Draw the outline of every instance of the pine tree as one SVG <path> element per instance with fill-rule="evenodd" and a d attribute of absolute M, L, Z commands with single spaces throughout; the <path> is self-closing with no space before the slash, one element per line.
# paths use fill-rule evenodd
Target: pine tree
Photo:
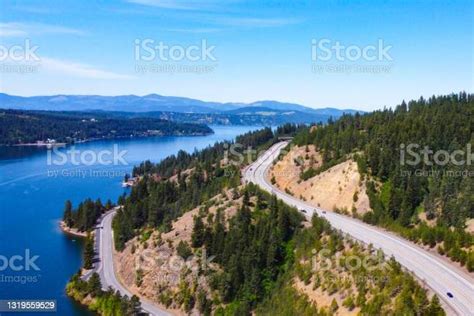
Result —
<path fill-rule="evenodd" d="M 192 247 L 195 248 L 202 247 L 204 243 L 206 235 L 205 227 L 203 222 L 201 216 L 195 216 L 194 219 L 194 223 L 192 235 L 191 237 L 192 241 Z"/>
<path fill-rule="evenodd" d="M 414 301 L 415 310 L 417 315 L 423 315 L 429 304 L 429 301 L 426 294 L 426 291 L 420 287 L 415 288 L 413 303 Z"/>
<path fill-rule="evenodd" d="M 72 204 L 70 200 L 68 200 L 65 202 L 65 206 L 63 220 L 67 227 L 72 227 L 73 225 L 73 219 Z"/>
<path fill-rule="evenodd" d="M 88 290 L 90 294 L 94 297 L 98 296 L 101 294 L 102 288 L 101 282 L 98 273 L 93 273 L 90 278 L 88 282 Z"/>
<path fill-rule="evenodd" d="M 206 316 L 211 314 L 212 308 L 212 303 L 211 301 L 207 299 L 206 293 L 204 290 L 200 289 L 198 292 L 197 297 L 197 302 L 198 310 L 199 310 L 201 314 L 206 315 Z"/>
<path fill-rule="evenodd" d="M 185 242 L 181 240 L 178 245 L 177 248 L 177 252 L 179 256 L 186 260 L 192 255 L 192 251 L 187 242 Z"/>
<path fill-rule="evenodd" d="M 94 252 L 93 238 L 89 235 L 88 235 L 86 239 L 84 251 L 84 269 L 92 269 L 93 267 L 93 261 L 95 253 Z"/>
<path fill-rule="evenodd" d="M 334 298 L 331 303 L 330 308 L 331 312 L 334 313 L 338 310 L 339 307 L 336 300 Z"/>
<path fill-rule="evenodd" d="M 427 315 L 434 316 L 444 316 L 445 314 L 445 313 L 440 304 L 439 298 L 435 295 L 434 295 L 431 300 L 430 304 L 427 311 Z"/>
<path fill-rule="evenodd" d="M 224 220 L 223 214 L 221 210 L 218 210 L 216 214 L 216 218 L 214 222 L 213 232 L 212 245 L 212 249 L 211 253 L 214 254 L 221 254 L 224 250 L 224 245 L 226 233 L 225 229 Z"/>
<path fill-rule="evenodd" d="M 105 206 L 104 206 L 106 210 L 110 210 L 113 206 L 113 204 L 111 200 L 109 199 L 108 199 Z"/>
<path fill-rule="evenodd" d="M 130 300 L 130 315 L 140 315 L 141 311 L 141 304 L 139 298 L 135 295 L 133 295 Z"/>
<path fill-rule="evenodd" d="M 245 190 L 243 200 L 243 206 L 248 206 L 249 204 L 249 194 L 247 190 Z"/>

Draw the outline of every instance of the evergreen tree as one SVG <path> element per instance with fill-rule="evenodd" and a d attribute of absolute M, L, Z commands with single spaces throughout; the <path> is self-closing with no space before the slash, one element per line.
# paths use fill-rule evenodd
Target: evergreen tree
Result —
<path fill-rule="evenodd" d="M 435 295 L 434 295 L 431 300 L 431 301 L 427 310 L 427 315 L 434 316 L 443 316 L 446 314 L 442 308 L 440 304 L 439 298 Z"/>
<path fill-rule="evenodd" d="M 92 269 L 93 267 L 93 261 L 95 253 L 94 250 L 94 239 L 89 235 L 88 235 L 85 242 L 84 251 L 84 256 L 83 254 L 84 260 L 84 268 L 87 269 Z"/>
<path fill-rule="evenodd" d="M 67 227 L 72 227 L 74 220 L 73 222 L 72 204 L 70 200 L 67 200 L 65 203 L 64 213 L 63 220 Z"/>
<path fill-rule="evenodd" d="M 194 219 L 194 223 L 192 237 L 191 236 L 192 242 L 192 247 L 194 248 L 198 248 L 202 246 L 203 246 L 205 240 L 206 234 L 205 227 L 203 222 L 201 216 L 195 216 Z"/>
<path fill-rule="evenodd" d="M 135 295 L 133 295 L 130 300 L 130 307 L 129 312 L 130 310 L 130 315 L 139 315 L 141 312 L 141 304 L 139 298 Z"/>
<path fill-rule="evenodd" d="M 97 274 L 99 273 L 94 272 L 91 276 L 88 282 L 88 292 L 94 297 L 99 296 L 101 295 L 102 287 L 99 275 Z"/>

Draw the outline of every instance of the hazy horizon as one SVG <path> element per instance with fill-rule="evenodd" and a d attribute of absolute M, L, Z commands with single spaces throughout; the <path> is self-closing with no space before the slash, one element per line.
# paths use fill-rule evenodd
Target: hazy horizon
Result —
<path fill-rule="evenodd" d="M 412 99 L 401 99 L 398 103 L 392 104 L 385 104 L 379 107 L 374 108 L 369 110 L 360 109 L 354 106 L 335 106 L 331 105 L 323 106 L 315 106 L 293 102 L 289 101 L 289 102 L 277 100 L 257 100 L 249 102 L 219 101 L 197 99 L 184 96 L 169 95 L 165 95 L 158 93 L 152 93 L 140 95 L 134 94 L 120 94 L 116 95 L 94 94 L 65 94 L 61 93 L 59 94 L 37 95 L 16 95 L 3 92 L 0 92 L 1 93 L 16 97 L 22 97 L 26 98 L 33 97 L 45 97 L 68 96 L 87 96 L 110 97 L 124 97 L 128 96 L 145 97 L 151 95 L 157 95 L 165 97 L 178 98 L 189 99 L 196 100 L 208 103 L 213 103 L 211 102 L 226 104 L 238 104 L 247 105 L 262 102 L 274 102 L 294 104 L 303 106 L 314 109 L 322 109 L 329 108 L 327 109 L 348 110 L 356 110 L 364 112 L 370 112 L 379 110 L 383 110 L 385 108 L 393 108 L 400 104 L 404 101 L 407 102 L 411 100 L 417 100 L 421 97 L 427 99 L 433 96 L 420 96 L 420 97 Z M 452 92 L 454 95 L 462 91 Z M 464 91 L 469 94 L 473 92 L 468 91 Z M 434 95 L 434 96 L 438 96 L 438 94 Z M 1 104 L 0 108 L 2 108 Z"/>

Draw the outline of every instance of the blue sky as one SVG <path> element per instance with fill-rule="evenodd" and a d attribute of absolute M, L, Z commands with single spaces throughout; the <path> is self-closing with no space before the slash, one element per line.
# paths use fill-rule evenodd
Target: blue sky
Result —
<path fill-rule="evenodd" d="M 2 54 L 15 45 L 25 46 L 25 40 L 35 47 L 39 61 L 11 60 L 10 55 L 0 60 L 0 65 L 16 66 L 33 65 L 33 70 L 23 74 L 13 70 L 1 71 L 0 91 L 18 95 L 87 94 L 115 95 L 130 94 L 143 95 L 153 93 L 227 102 L 250 102 L 260 100 L 275 100 L 298 103 L 314 107 L 354 108 L 368 110 L 394 105 L 402 100 L 466 90 L 472 93 L 474 88 L 473 35 L 473 1 L 294 1 L 182 0 L 78 1 L 0 1 L 0 35 Z M 216 61 L 183 59 L 171 62 L 156 58 L 150 62 L 135 59 L 135 41 L 147 40 L 185 49 L 206 41 Z M 334 57 L 329 60 L 314 59 L 311 49 L 326 39 L 328 49 L 337 42 L 344 47 L 353 46 L 360 50 L 383 42 L 391 59 L 371 61 L 361 58 L 340 60 Z M 151 67 L 208 67 L 205 73 L 177 71 L 137 72 L 139 66 Z"/>

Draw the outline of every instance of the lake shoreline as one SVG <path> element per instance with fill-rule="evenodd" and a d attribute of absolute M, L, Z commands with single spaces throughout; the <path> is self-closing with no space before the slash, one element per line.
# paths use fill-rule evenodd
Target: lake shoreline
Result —
<path fill-rule="evenodd" d="M 91 142 L 84 144 L 77 144 L 76 149 L 97 152 L 111 149 L 111 145 L 117 143 L 121 150 L 127 150 L 129 154 L 127 161 L 128 165 L 86 165 L 76 166 L 70 161 L 60 166 L 53 165 L 47 166 L 47 149 L 30 146 L 0 146 L 0 184 L 3 184 L 0 196 L 5 214 L 4 220 L 0 222 L 0 229 L 5 236 L 11 236 L 14 241 L 0 243 L 0 254 L 16 254 L 21 249 L 30 249 L 33 255 L 40 255 L 41 277 L 37 283 L 20 284 L 2 283 L 0 292 L 6 291 L 11 297 L 41 297 L 47 293 L 53 298 L 57 299 L 58 315 L 82 316 L 87 315 L 98 315 L 65 294 L 65 286 L 71 278 L 82 266 L 85 241 L 83 235 L 71 234 L 69 230 L 64 231 L 60 226 L 60 222 L 63 218 L 64 202 L 70 199 L 75 207 L 87 198 L 116 201 L 117 197 L 129 192 L 130 188 L 121 187 L 125 173 L 132 173 L 133 167 L 149 159 L 153 162 L 158 162 L 171 155 L 176 155 L 181 149 L 191 153 L 196 149 L 200 150 L 217 142 L 234 140 L 236 136 L 258 128 L 253 126 L 209 126 L 215 131 L 214 135 L 194 137 L 146 137 L 131 139 L 104 140 Z M 50 176 L 44 169 L 46 165 L 51 172 L 58 171 L 58 176 Z M 77 170 L 86 173 L 86 177 L 73 172 Z M 94 175 L 95 170 L 106 172 L 102 175 Z M 61 173 L 64 169 L 72 171 L 66 174 Z"/>
<path fill-rule="evenodd" d="M 107 137 L 99 138 L 93 138 L 82 140 L 80 140 L 68 143 L 60 142 L 62 143 L 47 143 L 43 142 L 35 143 L 8 144 L 0 144 L 0 147 L 34 147 L 41 148 L 45 147 L 48 148 L 69 146 L 77 144 L 80 144 L 92 142 L 104 140 L 115 140 L 132 139 L 130 140 L 136 139 L 158 137 L 198 137 L 207 136 L 215 134 L 215 132 L 213 129 L 212 132 L 206 133 L 195 133 L 187 134 L 179 133 L 167 135 L 152 135 L 130 136 Z"/>
<path fill-rule="evenodd" d="M 87 237 L 87 233 L 85 232 L 81 232 L 79 231 L 75 228 L 68 227 L 65 222 L 61 220 L 60 222 L 59 220 L 59 225 L 62 232 L 68 235 L 75 236 L 73 237 L 85 238 Z"/>

